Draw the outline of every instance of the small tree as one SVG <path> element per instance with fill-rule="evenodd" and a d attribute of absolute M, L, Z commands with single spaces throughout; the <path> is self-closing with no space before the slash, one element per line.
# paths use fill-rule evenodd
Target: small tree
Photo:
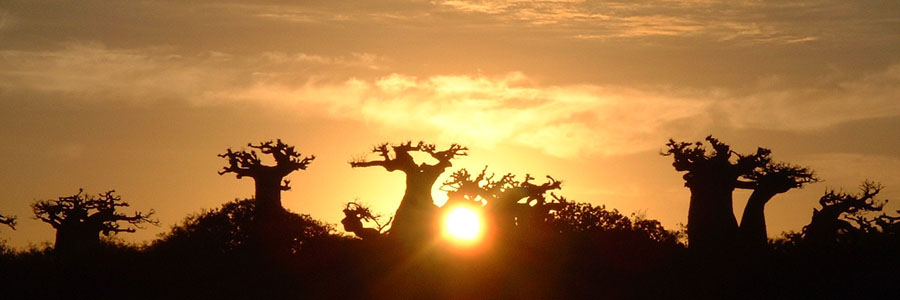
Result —
<path fill-rule="evenodd" d="M 372 239 L 380 237 L 385 228 L 393 221 L 393 218 L 389 218 L 383 225 L 381 221 L 382 216 L 372 213 L 370 208 L 355 201 L 347 203 L 343 212 L 345 215 L 341 222 L 345 230 L 345 231 L 354 233 L 358 237 L 365 240 Z M 375 224 L 375 228 L 363 227 L 363 221 L 367 222 L 371 222 Z"/>
<path fill-rule="evenodd" d="M 316 156 L 302 157 L 300 153 L 295 151 L 295 147 L 283 143 L 279 138 L 275 143 L 269 141 L 255 145 L 251 143 L 247 145 L 253 149 L 258 149 L 261 153 L 272 155 L 276 162 L 275 166 L 268 166 L 263 164 L 256 151 L 252 150 L 248 152 L 243 150 L 234 152 L 229 148 L 226 152 L 217 156 L 227 159 L 228 163 L 219 174 L 234 173 L 238 179 L 245 177 L 253 177 L 255 185 L 256 213 L 269 217 L 282 214 L 284 210 L 281 201 L 281 191 L 290 190 L 289 181 L 283 178 L 296 170 L 305 170 L 311 161 L 315 159 Z"/>
<path fill-rule="evenodd" d="M 147 223 L 158 226 L 158 221 L 151 218 L 154 213 L 153 209 L 145 214 L 139 211 L 130 215 L 117 211 L 120 207 L 129 207 L 128 203 L 123 201 L 113 190 L 100 194 L 96 197 L 84 194 L 81 188 L 78 193 L 72 196 L 60 197 L 56 200 L 44 200 L 33 203 L 32 208 L 36 218 L 49 224 L 56 230 L 55 250 L 59 252 L 77 252 L 95 249 L 100 245 L 100 233 L 107 236 L 122 232 L 132 233 L 141 228 L 141 224 Z"/>
<path fill-rule="evenodd" d="M 860 194 L 853 194 L 829 190 L 819 200 L 822 209 L 814 209 L 810 224 L 804 227 L 802 232 L 804 240 L 815 245 L 825 245 L 838 243 L 877 229 L 871 227 L 873 221 L 865 216 L 866 212 L 881 212 L 887 200 L 876 199 L 883 187 L 879 184 L 866 180 L 860 187 Z M 884 229 L 892 225 L 894 220 L 885 214 L 873 220 Z"/>
<path fill-rule="evenodd" d="M 451 160 L 456 157 L 467 155 L 467 148 L 454 143 L 445 150 L 437 151 L 435 145 L 425 143 L 421 141 L 414 147 L 410 141 L 393 146 L 386 143 L 373 148 L 372 152 L 380 156 L 381 160 L 373 160 L 359 159 L 349 162 L 352 168 L 380 166 L 391 172 L 399 170 L 406 175 L 406 189 L 402 200 L 394 216 L 393 223 L 390 230 L 390 235 L 413 241 L 420 241 L 425 239 L 433 233 L 433 224 L 436 208 L 431 193 L 437 179 L 448 167 L 452 166 Z M 417 165 L 410 152 L 425 152 L 438 161 L 434 164 L 423 163 Z"/>
<path fill-rule="evenodd" d="M 8 226 L 15 230 L 15 226 L 17 220 L 15 216 L 7 216 L 0 214 L 0 224 L 3 224 Z"/>

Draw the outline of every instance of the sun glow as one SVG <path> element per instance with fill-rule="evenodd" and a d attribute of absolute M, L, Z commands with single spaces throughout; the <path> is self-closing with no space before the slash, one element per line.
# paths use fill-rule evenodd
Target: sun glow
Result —
<path fill-rule="evenodd" d="M 475 241 L 480 237 L 483 228 L 481 217 L 476 211 L 464 206 L 460 206 L 451 209 L 449 213 L 445 216 L 444 223 L 444 234 L 453 240 L 462 243 L 471 243 Z"/>

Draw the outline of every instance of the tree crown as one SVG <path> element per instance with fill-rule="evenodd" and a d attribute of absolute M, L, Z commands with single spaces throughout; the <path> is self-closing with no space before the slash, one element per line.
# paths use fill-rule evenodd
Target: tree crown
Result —
<path fill-rule="evenodd" d="M 126 202 L 112 190 L 100 194 L 96 197 L 84 194 L 81 188 L 76 195 L 61 197 L 55 200 L 40 200 L 31 205 L 36 218 L 49 224 L 55 228 L 59 229 L 77 224 L 86 226 L 90 226 L 106 235 L 122 232 L 133 232 L 143 227 L 139 225 L 146 223 L 154 225 L 158 225 L 158 220 L 150 218 L 156 213 L 151 209 L 147 214 L 138 211 L 130 215 L 116 211 L 120 207 L 128 207 L 130 203 Z M 123 226 L 122 222 L 132 226 Z"/>

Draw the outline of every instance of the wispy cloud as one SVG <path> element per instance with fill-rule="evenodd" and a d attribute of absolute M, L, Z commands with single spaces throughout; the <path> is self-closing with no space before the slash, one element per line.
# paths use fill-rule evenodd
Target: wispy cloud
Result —
<path fill-rule="evenodd" d="M 467 75 L 435 76 L 421 79 L 398 74 L 393 74 L 370 81 L 352 79 L 336 85 L 306 85 L 298 87 L 260 83 L 251 88 L 240 91 L 207 95 L 209 99 L 255 101 L 293 105 L 325 107 L 333 116 L 365 120 L 379 126 L 398 129 L 412 127 L 433 132 L 440 137 L 485 147 L 491 147 L 503 143 L 512 143 L 536 148 L 557 156 L 569 157 L 587 154 L 619 154 L 645 150 L 663 140 L 666 133 L 659 130 L 666 122 L 691 117 L 702 112 L 707 104 L 702 101 L 655 95 L 635 90 L 613 89 L 587 85 L 571 86 L 532 86 L 522 73 L 511 73 L 500 76 L 471 76 Z"/>
<path fill-rule="evenodd" d="M 677 36 L 698 37 L 725 42 L 783 44 L 814 41 L 839 35 L 841 30 L 864 30 L 873 26 L 860 23 L 860 16 L 882 15 L 886 12 L 864 5 L 851 5 L 841 1 L 806 1 L 787 3 L 776 1 L 593 1 L 564 0 L 556 1 L 484 0 L 452 0 L 437 2 L 441 6 L 467 13 L 484 15 L 502 22 L 519 22 L 540 27 L 552 27 L 578 39 L 616 39 L 639 38 L 651 36 Z M 900 19 L 886 15 L 881 21 L 896 23 Z"/>
<path fill-rule="evenodd" d="M 266 52 L 257 55 L 237 56 L 220 52 L 208 52 L 190 56 L 176 55 L 164 48 L 142 49 L 110 49 L 98 44 L 74 44 L 57 51 L 0 51 L 0 88 L 65 94 L 66 101 L 132 100 L 151 101 L 162 99 L 180 99 L 196 105 L 230 105 L 236 103 L 252 103 L 282 111 L 290 110 L 325 118 L 361 120 L 388 130 L 414 127 L 441 137 L 487 148 L 506 143 L 531 147 L 559 157 L 626 154 L 658 148 L 659 142 L 671 136 L 700 135 L 707 133 L 712 126 L 788 130 L 815 129 L 853 120 L 900 115 L 900 103 L 895 100 L 900 91 L 900 65 L 824 87 L 794 88 L 779 87 L 777 78 L 766 79 L 752 94 L 737 94 L 726 89 L 704 90 L 651 86 L 641 88 L 594 84 L 544 84 L 520 72 L 497 74 L 456 74 L 417 76 L 381 70 L 386 61 L 375 54 L 353 53 L 343 56 L 330 56 L 301 53 Z M 353 76 L 368 72 L 375 75 Z"/>

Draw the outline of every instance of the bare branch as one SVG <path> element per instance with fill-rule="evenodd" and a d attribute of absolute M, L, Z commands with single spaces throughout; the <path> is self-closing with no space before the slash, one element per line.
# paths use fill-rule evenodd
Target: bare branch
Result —
<path fill-rule="evenodd" d="M 224 158 L 228 161 L 228 165 L 218 172 L 221 176 L 227 173 L 235 173 L 237 178 L 241 178 L 245 176 L 254 177 L 263 176 L 263 173 L 276 172 L 278 175 L 285 176 L 296 170 L 305 170 L 308 166 L 315 158 L 315 156 L 303 157 L 300 153 L 296 151 L 294 146 L 289 146 L 279 139 L 274 142 L 270 141 L 262 142 L 257 145 L 250 143 L 248 147 L 259 150 L 261 153 L 271 155 L 276 161 L 276 166 L 264 166 L 261 161 L 255 150 L 248 151 L 242 150 L 236 152 L 228 148 L 226 152 L 217 156 Z"/>
<path fill-rule="evenodd" d="M 129 207 L 128 203 L 124 201 L 112 190 L 100 194 L 96 197 L 84 194 L 81 188 L 78 193 L 72 196 L 60 197 L 55 200 L 44 200 L 33 203 L 32 208 L 36 218 L 50 224 L 58 230 L 64 230 L 64 227 L 75 226 L 88 226 L 107 235 L 112 232 L 134 232 L 135 228 L 139 229 L 141 224 L 146 223 L 157 225 L 159 221 L 151 218 L 155 213 L 152 209 L 146 214 L 139 211 L 129 215 L 116 211 L 118 207 Z M 125 222 L 135 227 L 122 228 L 119 222 Z"/>
<path fill-rule="evenodd" d="M 7 216 L 0 214 L 0 224 L 3 224 L 8 226 L 15 230 L 15 226 L 17 223 L 17 218 L 14 216 Z"/>
<path fill-rule="evenodd" d="M 436 151 L 435 146 L 431 144 L 425 146 L 428 146 L 422 149 L 423 152 L 429 153 L 432 157 L 436 159 L 442 163 L 449 163 L 451 159 L 455 158 L 457 156 L 467 156 L 467 152 L 468 148 L 454 143 L 447 149 L 442 151 Z"/>

